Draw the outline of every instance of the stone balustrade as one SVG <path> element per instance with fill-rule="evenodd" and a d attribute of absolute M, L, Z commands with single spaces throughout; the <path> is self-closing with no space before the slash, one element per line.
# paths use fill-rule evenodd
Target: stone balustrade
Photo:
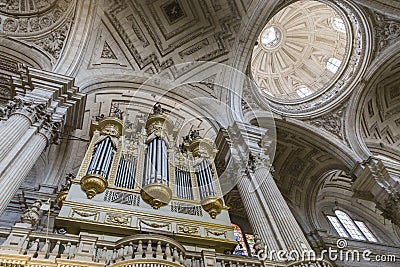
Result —
<path fill-rule="evenodd" d="M 182 245 L 172 238 L 165 236 L 153 234 L 138 234 L 117 240 L 111 238 L 101 239 L 96 236 L 83 233 L 79 235 L 65 234 L 66 235 L 50 234 L 46 237 L 46 233 L 33 232 L 29 229 L 14 227 L 0 248 L 0 266 L 21 267 L 82 267 L 93 266 L 126 267 L 205 267 L 209 266 L 216 267 L 266 267 L 270 266 L 283 267 L 327 267 L 332 265 L 326 261 L 300 262 L 288 264 L 260 260 L 256 257 L 247 257 L 235 255 L 227 255 L 204 250 L 200 251 L 187 251 Z"/>

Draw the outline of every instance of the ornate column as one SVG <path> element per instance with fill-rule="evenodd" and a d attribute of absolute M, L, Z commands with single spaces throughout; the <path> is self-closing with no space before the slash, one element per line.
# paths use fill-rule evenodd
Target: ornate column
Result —
<path fill-rule="evenodd" d="M 42 127 L 38 133 L 34 134 L 21 150 L 17 153 L 13 159 L 12 164 L 10 164 L 0 173 L 0 188 L 4 188 L 7 189 L 2 191 L 0 199 L 0 214 L 3 212 L 10 201 L 39 157 L 49 143 L 55 141 L 56 132 L 60 129 L 61 123 L 54 123 L 48 122 Z"/>
<path fill-rule="evenodd" d="M 6 119 L 0 126 L 0 186 L 1 190 L 0 195 L 0 215 L 20 186 L 40 155 L 50 143 L 58 143 L 58 135 L 66 126 L 70 129 L 76 129 L 81 127 L 83 119 L 84 107 L 86 98 L 84 94 L 79 93 L 79 88 L 75 87 L 73 78 L 28 67 L 22 67 L 20 75 L 12 77 L 12 85 L 15 89 L 16 97 L 5 106 L 0 105 L 0 117 Z"/>
<path fill-rule="evenodd" d="M 272 228 L 272 223 L 269 219 L 269 216 L 265 209 L 265 208 L 269 208 L 261 205 L 259 197 L 256 191 L 252 190 L 253 187 L 251 181 L 250 181 L 246 172 L 242 172 L 242 178 L 238 182 L 237 186 L 250 223 L 254 233 L 258 235 L 263 241 L 269 250 L 273 250 L 278 251 L 280 248 L 278 241 L 277 243 L 278 237 L 273 233 L 275 232 Z"/>
<path fill-rule="evenodd" d="M 9 118 L 0 126 L 0 162 L 7 154 L 23 136 L 27 131 L 31 125 L 35 122 L 38 117 L 43 115 L 45 110 L 46 106 L 45 104 L 35 104 L 32 100 L 26 99 L 22 97 L 17 97 L 12 101 L 10 101 L 6 107 L 0 111 L 0 115 Z"/>
<path fill-rule="evenodd" d="M 300 227 L 289 208 L 270 172 L 270 164 L 269 156 L 265 154 L 265 149 L 268 149 L 268 145 L 261 145 L 265 137 L 267 137 L 267 130 L 254 126 L 237 122 L 228 130 L 235 135 L 232 141 L 232 146 L 236 151 L 234 157 L 236 162 L 246 162 L 245 166 L 241 167 L 246 169 L 244 177 L 239 181 L 237 185 L 247 212 L 250 222 L 255 233 L 259 235 L 267 246 L 267 250 L 284 250 L 288 252 L 294 250 L 300 253 L 311 248 Z"/>
<path fill-rule="evenodd" d="M 254 175 L 254 182 L 255 190 L 260 192 L 266 205 L 271 212 L 271 216 L 270 220 L 275 224 L 279 233 L 281 245 L 285 250 L 290 251 L 295 250 L 299 252 L 307 250 L 312 250 L 300 227 L 289 208 L 278 187 L 275 182 L 273 177 L 269 169 L 269 160 L 262 160 L 259 156 L 254 159 L 254 166 L 252 166 L 252 171 L 249 176 Z"/>

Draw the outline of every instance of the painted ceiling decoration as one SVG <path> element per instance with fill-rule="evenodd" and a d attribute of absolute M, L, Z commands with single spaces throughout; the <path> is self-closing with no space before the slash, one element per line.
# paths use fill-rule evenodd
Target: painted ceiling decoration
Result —
<path fill-rule="evenodd" d="M 331 7 L 321 2 L 315 1 L 303 0 L 294 3 L 280 10 L 266 25 L 259 35 L 257 44 L 254 48 L 251 65 L 253 77 L 260 88 L 267 94 L 276 98 L 293 99 L 306 97 L 318 91 L 331 82 L 337 77 L 341 69 L 341 64 L 345 63 L 348 53 L 346 49 L 347 35 L 344 22 L 339 14 Z"/>

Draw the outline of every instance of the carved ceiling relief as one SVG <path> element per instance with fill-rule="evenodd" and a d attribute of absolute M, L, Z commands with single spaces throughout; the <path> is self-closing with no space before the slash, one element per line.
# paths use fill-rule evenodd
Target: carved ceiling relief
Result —
<path fill-rule="evenodd" d="M 271 109 L 280 114 L 285 115 L 312 113 L 316 115 L 324 111 L 327 105 L 337 104 L 345 100 L 350 91 L 354 89 L 354 80 L 365 71 L 367 64 L 365 64 L 369 58 L 370 52 L 367 43 L 369 37 L 366 30 L 368 26 L 365 23 L 364 14 L 354 7 L 343 1 L 335 0 L 337 1 L 322 1 L 336 10 L 340 13 L 346 28 L 348 35 L 352 39 L 348 38 L 347 49 L 349 51 L 348 58 L 346 55 L 346 62 L 342 62 L 333 79 L 329 82 L 324 84 L 322 88 L 315 93 L 311 90 L 303 97 L 296 99 L 279 99 L 261 91 L 258 94 L 260 98 L 266 98 L 270 101 L 263 101 L 267 102 Z M 272 77 L 271 84 L 279 83 L 279 77 Z M 309 77 L 307 73 L 297 73 L 297 77 Z M 278 45 L 270 49 L 273 52 L 281 46 Z M 300 95 L 304 90 L 297 91 L 298 88 L 294 91 Z M 278 39 L 278 43 L 287 40 L 284 38 Z M 280 66 L 279 58 L 273 60 L 278 62 L 277 66 Z M 280 88 L 282 83 L 277 86 L 272 86 L 275 88 Z M 320 60 L 317 56 L 313 60 Z M 265 40 L 269 40 L 272 34 Z M 271 64 L 266 61 L 266 65 Z"/>
<path fill-rule="evenodd" d="M 381 51 L 392 44 L 397 40 L 399 40 L 400 36 L 400 21 L 375 12 L 375 19 L 376 23 L 375 32 L 377 40 L 377 45 L 378 51 Z"/>
<path fill-rule="evenodd" d="M 128 49 L 135 62 L 130 62 L 146 73 L 154 73 L 180 62 L 199 60 L 213 60 L 227 55 L 240 24 L 241 16 L 244 12 L 243 5 L 239 5 L 233 1 L 221 0 L 213 4 L 205 0 L 199 1 L 160 0 L 156 1 L 125 1 L 115 0 L 107 12 L 106 15 L 111 22 Z"/>
<path fill-rule="evenodd" d="M 400 149 L 400 143 L 400 79 L 398 78 L 400 73 L 400 66 L 395 66 L 385 75 L 386 77 L 376 83 L 370 95 L 368 96 L 363 105 L 363 111 L 361 115 L 361 123 L 363 131 L 362 133 L 367 145 L 371 148 L 382 147 L 387 146 L 393 149 Z"/>
<path fill-rule="evenodd" d="M 59 58 L 65 43 L 67 39 L 69 30 L 73 19 L 75 4 L 75 0 L 37 0 L 33 1 L 15 0 L 2 0 L 0 7 L 0 33 L 4 34 L 7 36 L 39 46 L 52 57 L 55 61 Z"/>
<path fill-rule="evenodd" d="M 112 50 L 110 46 L 109 46 L 107 42 L 104 42 L 104 44 L 102 52 L 100 57 L 102 58 L 111 59 L 117 59 L 116 55 L 115 54 Z"/>
<path fill-rule="evenodd" d="M 334 9 L 323 3 L 316 1 L 308 1 L 302 0 L 288 6 L 279 11 L 267 24 L 262 31 L 254 48 L 251 63 L 252 72 L 256 82 L 264 92 L 271 96 L 281 99 L 297 99 L 305 96 L 299 95 L 296 91 L 304 86 L 308 88 L 310 94 L 316 92 L 332 81 L 336 75 L 325 67 L 329 58 L 334 58 L 344 62 L 349 50 L 346 46 L 348 42 L 346 32 L 334 28 L 333 20 L 342 18 Z"/>
<path fill-rule="evenodd" d="M 329 132 L 337 137 L 341 141 L 347 145 L 349 145 L 345 131 L 345 116 L 346 112 L 347 102 L 335 109 L 325 114 L 309 120 L 303 120 L 312 125 Z"/>

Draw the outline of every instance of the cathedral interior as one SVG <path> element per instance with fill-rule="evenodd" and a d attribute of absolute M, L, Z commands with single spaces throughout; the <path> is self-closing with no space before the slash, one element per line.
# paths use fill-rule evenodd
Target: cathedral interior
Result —
<path fill-rule="evenodd" d="M 85 267 L 89 266 L 136 267 L 273 267 L 400 266 L 400 0 L 23 0 L 0 0 L 0 267 Z M 303 257 L 312 252 L 319 256 Z M 336 255 L 326 254 L 334 248 Z"/>

